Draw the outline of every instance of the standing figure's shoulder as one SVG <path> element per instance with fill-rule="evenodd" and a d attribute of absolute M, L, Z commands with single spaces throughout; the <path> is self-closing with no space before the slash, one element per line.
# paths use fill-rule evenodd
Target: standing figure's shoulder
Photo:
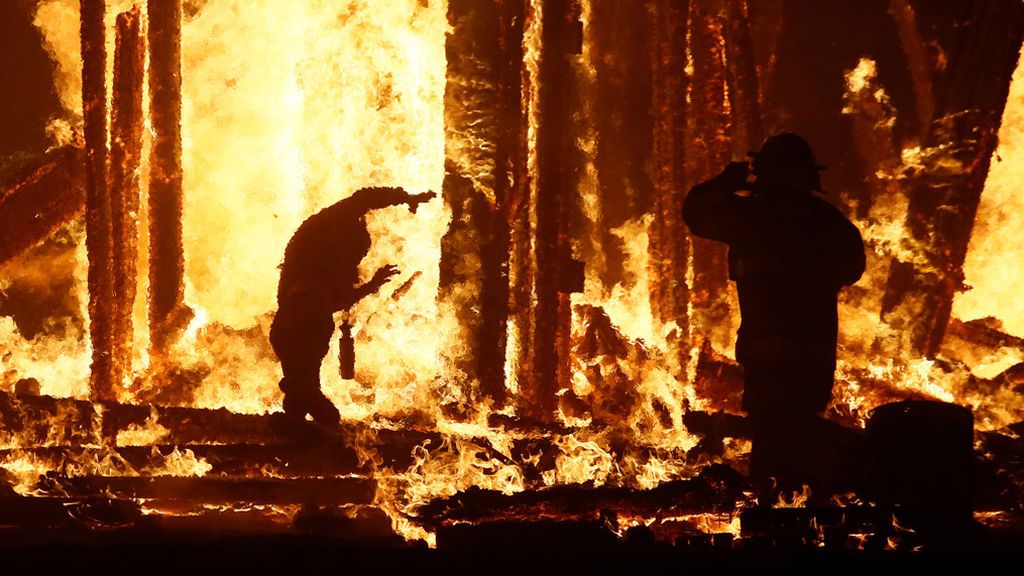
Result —
<path fill-rule="evenodd" d="M 819 196 L 812 196 L 811 200 L 813 208 L 818 215 L 827 221 L 838 224 L 841 223 L 852 224 L 845 214 L 836 206 L 827 200 Z"/>

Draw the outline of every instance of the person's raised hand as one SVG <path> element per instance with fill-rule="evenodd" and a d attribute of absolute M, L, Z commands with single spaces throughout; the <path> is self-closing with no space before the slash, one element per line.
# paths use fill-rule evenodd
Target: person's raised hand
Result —
<path fill-rule="evenodd" d="M 436 197 L 436 193 L 432 191 L 424 192 L 423 193 L 410 195 L 407 201 L 408 206 L 411 213 L 415 214 L 418 208 L 419 204 L 426 202 Z"/>
<path fill-rule="evenodd" d="M 750 185 L 748 179 L 751 173 L 749 163 L 745 161 L 738 161 L 734 162 L 730 162 L 715 179 L 723 184 L 731 190 L 742 190 L 749 189 Z"/>
<path fill-rule="evenodd" d="M 391 278 L 399 273 L 398 269 L 395 265 L 389 264 L 384 266 L 383 266 L 376 271 L 370 282 L 374 287 L 379 287 L 388 282 Z"/>

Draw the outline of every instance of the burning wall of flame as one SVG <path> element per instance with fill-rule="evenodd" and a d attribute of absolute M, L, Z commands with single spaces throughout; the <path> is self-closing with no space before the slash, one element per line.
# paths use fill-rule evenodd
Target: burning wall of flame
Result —
<path fill-rule="evenodd" d="M 1024 282 L 1024 236 L 1020 230 L 1021 216 L 1024 212 L 1024 196 L 1021 192 L 1021 183 L 1024 178 L 1024 59 L 1015 70 L 998 137 L 999 143 L 989 171 L 964 269 L 966 284 L 972 288 L 956 297 L 954 313 L 964 321 L 991 316 L 1000 320 L 1005 331 L 1019 337 L 1024 337 L 1024 300 L 1020 296 L 1019 288 Z"/>
<path fill-rule="evenodd" d="M 289 3 L 225 1 L 209 2 L 183 24 L 183 131 L 184 135 L 186 302 L 201 311 L 207 328 L 223 335 L 194 348 L 211 370 L 195 399 L 200 406 L 227 406 L 237 411 L 262 412 L 278 406 L 277 365 L 265 348 L 269 314 L 276 308 L 277 269 L 290 236 L 306 217 L 366 186 L 401 186 L 411 191 L 440 190 L 444 160 L 442 104 L 445 74 L 444 37 L 447 27 L 445 3 L 408 0 L 388 3 L 307 1 Z M 440 239 L 447 226 L 447 212 L 440 202 L 431 202 L 414 215 L 399 207 L 373 212 L 367 219 L 374 246 L 360 265 L 364 279 L 383 264 L 396 264 L 403 273 L 380 293 L 361 302 L 354 313 L 359 358 L 356 390 L 338 381 L 335 347 L 322 370 L 328 394 L 346 406 L 351 417 L 402 412 L 419 403 L 439 373 L 439 345 L 444 328 L 435 303 Z M 401 298 L 391 300 L 390 294 L 418 271 L 420 275 Z M 222 349 L 223 357 L 211 363 L 206 348 Z"/>

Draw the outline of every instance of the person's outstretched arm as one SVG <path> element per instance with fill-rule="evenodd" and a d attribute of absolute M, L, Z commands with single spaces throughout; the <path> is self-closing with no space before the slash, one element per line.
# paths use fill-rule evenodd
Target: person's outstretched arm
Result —
<path fill-rule="evenodd" d="M 712 179 L 694 186 L 687 195 L 683 203 L 682 216 L 690 230 L 696 236 L 729 243 L 734 240 L 741 226 L 740 217 L 742 205 L 745 200 L 734 193 L 740 190 L 749 189 L 749 185 L 746 181 L 749 174 L 749 168 L 747 162 L 733 162 L 726 166 L 722 173 Z"/>
<path fill-rule="evenodd" d="M 437 195 L 433 192 L 426 192 L 418 194 L 411 194 L 399 187 L 369 187 L 358 190 L 341 202 L 355 214 L 362 215 L 369 211 L 403 204 L 407 204 L 411 212 L 415 212 L 419 204 L 428 201 Z"/>

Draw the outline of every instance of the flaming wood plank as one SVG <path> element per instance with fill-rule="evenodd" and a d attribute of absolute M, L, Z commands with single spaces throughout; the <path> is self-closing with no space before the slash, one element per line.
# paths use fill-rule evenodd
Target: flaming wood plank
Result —
<path fill-rule="evenodd" d="M 82 91 L 86 156 L 86 242 L 89 260 L 88 274 L 90 333 L 93 354 L 90 386 L 93 397 L 97 399 L 112 399 L 114 379 L 113 321 L 114 301 L 109 297 L 113 288 L 112 265 L 112 231 L 110 199 L 107 184 L 107 105 L 105 67 L 106 57 L 104 19 L 106 4 L 103 0 L 82 0 L 81 8 Z"/>
<path fill-rule="evenodd" d="M 686 26 L 688 1 L 660 0 L 654 3 L 649 19 L 652 30 L 653 45 L 651 53 L 653 76 L 652 106 L 654 117 L 652 155 L 654 167 L 654 219 L 651 224 L 649 251 L 651 255 L 651 305 L 656 319 L 664 323 L 675 321 L 687 337 L 690 332 L 688 309 L 689 290 L 685 278 L 689 248 L 688 231 L 681 217 L 681 200 L 686 188 L 685 159 L 685 142 L 688 78 L 683 72 L 686 66 Z M 687 354 L 689 346 L 683 345 L 678 347 L 681 355 Z"/>
<path fill-rule="evenodd" d="M 213 503 L 291 504 L 368 504 L 374 499 L 375 481 L 364 478 L 305 478 L 284 480 L 264 478 L 214 477 L 119 477 L 81 476 L 77 477 L 48 477 L 41 482 L 40 489 L 71 497 L 87 497 L 99 494 L 109 494 L 121 499 L 153 498 Z"/>
<path fill-rule="evenodd" d="M 84 155 L 80 146 L 68 145 L 49 151 L 17 173 L 0 187 L 0 263 L 5 262 L 42 241 L 57 229 L 79 214 L 85 207 L 86 197 L 84 171 Z"/>
<path fill-rule="evenodd" d="M 587 65 L 593 65 L 591 82 L 587 76 L 581 76 L 578 98 L 584 106 L 590 106 L 594 135 L 593 170 L 597 185 L 597 220 L 589 233 L 594 239 L 600 254 L 595 260 L 598 276 L 607 291 L 619 283 L 627 283 L 624 266 L 627 259 L 623 239 L 612 231 L 651 211 L 655 190 L 647 165 L 652 161 L 652 143 L 657 113 L 676 111 L 654 107 L 652 82 L 654 73 L 651 66 L 654 41 L 648 21 L 648 7 L 645 2 L 621 2 L 614 0 L 593 0 L 590 4 L 586 38 Z M 680 77 L 681 68 L 673 74 Z"/>
<path fill-rule="evenodd" d="M 481 393 L 502 405 L 505 393 L 504 370 L 507 319 L 509 312 L 509 279 L 507 273 L 511 236 L 508 214 L 516 188 L 514 166 L 524 162 L 526 152 L 519 139 L 520 91 L 519 67 L 522 57 L 522 2 L 517 0 L 450 1 L 447 14 L 454 31 L 446 36 L 447 76 L 445 99 L 446 151 L 446 175 L 443 187 L 446 204 L 452 208 L 452 220 L 441 246 L 441 297 L 459 310 L 479 309 L 479 315 L 460 314 L 459 321 L 465 332 L 457 361 L 468 382 L 479 380 Z M 467 399 L 476 400 L 477 390 L 467 390 Z M 479 268 L 465 265 L 467 258 L 479 262 Z"/>
<path fill-rule="evenodd" d="M 571 195 L 571 138 L 569 129 L 568 92 L 572 87 L 567 83 L 571 72 L 569 59 L 574 47 L 577 17 L 571 0 L 549 0 L 539 4 L 541 27 L 541 51 L 537 78 L 538 124 L 536 128 L 536 150 L 537 160 L 535 212 L 536 220 L 534 255 L 536 266 L 533 279 L 532 344 L 525 361 L 521 361 L 519 379 L 525 410 L 532 416 L 541 420 L 553 420 L 555 416 L 556 392 L 568 386 L 569 296 L 559 291 L 559 272 L 570 256 L 568 241 L 568 214 Z"/>
<path fill-rule="evenodd" d="M 110 168 L 110 190 L 112 249 L 112 331 L 112 385 L 120 387 L 131 371 L 133 330 L 132 315 L 136 289 L 137 229 L 137 214 L 139 207 L 139 169 L 141 160 L 144 117 L 142 106 L 142 92 L 144 77 L 144 46 L 140 28 L 140 6 L 117 16 L 112 107 Z"/>
<path fill-rule="evenodd" d="M 1003 332 L 996 327 L 982 319 L 965 322 L 954 319 L 949 322 L 946 332 L 947 340 L 958 340 L 965 345 L 972 345 L 982 347 L 994 352 L 1005 347 L 1018 349 L 1024 352 L 1024 338 L 1017 337 Z"/>
<path fill-rule="evenodd" d="M 115 462 L 105 474 L 112 475 L 118 470 L 127 475 L 139 474 L 150 475 L 170 473 L 168 457 L 175 458 L 175 453 L 184 454 L 189 451 L 198 459 L 202 459 L 212 467 L 207 474 L 243 477 L 269 475 L 280 478 L 323 476 L 340 476 L 369 471 L 366 465 L 361 466 L 358 453 L 353 447 L 338 443 L 306 445 L 261 445 L 243 444 L 221 445 L 167 445 L 114 447 L 110 448 L 82 447 L 52 447 L 0 450 L 0 462 L 28 458 L 51 469 L 61 469 L 63 464 L 72 462 L 82 466 L 111 460 Z"/>
<path fill-rule="evenodd" d="M 109 526 L 113 524 L 125 525 L 142 519 L 137 503 L 103 498 L 85 498 L 35 497 L 1 496 L 0 501 L 0 526 L 24 529 L 43 529 L 47 530 L 90 527 L 100 525 Z M 5 531 L 4 545 L 17 546 L 18 534 Z M 38 544 L 39 532 L 30 532 L 30 541 L 26 544 Z"/>
<path fill-rule="evenodd" d="M 714 175 L 731 159 L 732 146 L 730 138 L 732 122 L 727 105 L 727 76 L 724 29 L 721 19 L 708 2 L 690 2 L 689 49 L 693 70 L 689 86 L 690 96 L 688 112 L 686 170 L 687 181 L 691 186 Z M 726 297 L 729 280 L 725 244 L 692 237 L 693 272 L 694 276 L 690 298 L 693 304 L 692 321 L 707 332 L 721 326 L 730 332 L 732 312 Z"/>
<path fill-rule="evenodd" d="M 147 6 L 149 25 L 148 35 L 150 52 L 149 75 L 150 97 L 150 117 L 153 135 L 149 196 L 150 273 L 150 329 L 153 346 L 162 351 L 178 331 L 186 326 L 191 314 L 183 304 L 184 270 L 182 235 L 182 201 L 181 84 L 181 0 L 149 0 Z"/>
<path fill-rule="evenodd" d="M 742 486 L 737 473 L 725 467 L 712 466 L 695 479 L 669 482 L 650 490 L 610 487 L 590 487 L 579 485 L 564 485 L 536 491 L 527 491 L 509 495 L 473 488 L 445 499 L 435 500 L 419 509 L 416 521 L 427 527 L 434 528 L 461 522 L 483 522 L 499 520 L 534 520 L 548 518 L 557 518 L 563 520 L 590 520 L 595 518 L 599 511 L 606 510 L 622 515 L 647 517 L 679 515 L 720 510 L 733 511 L 742 493 Z"/>
<path fill-rule="evenodd" d="M 153 429 L 149 422 L 154 414 L 161 433 L 154 435 L 153 442 L 168 445 L 237 444 L 257 444 L 267 446 L 330 446 L 323 449 L 332 450 L 355 446 L 356 436 L 365 435 L 369 446 L 374 447 L 384 467 L 403 468 L 410 464 L 414 447 L 428 441 L 433 448 L 440 444 L 441 436 L 435 432 L 410 430 L 373 430 L 363 422 L 344 423 L 335 433 L 329 434 L 311 425 L 297 426 L 282 414 L 260 415 L 235 414 L 223 409 L 215 410 L 178 407 L 155 407 L 48 397 L 20 396 L 0 392 L 0 438 L 7 447 L 72 447 L 110 444 L 119 432 L 134 428 Z"/>

